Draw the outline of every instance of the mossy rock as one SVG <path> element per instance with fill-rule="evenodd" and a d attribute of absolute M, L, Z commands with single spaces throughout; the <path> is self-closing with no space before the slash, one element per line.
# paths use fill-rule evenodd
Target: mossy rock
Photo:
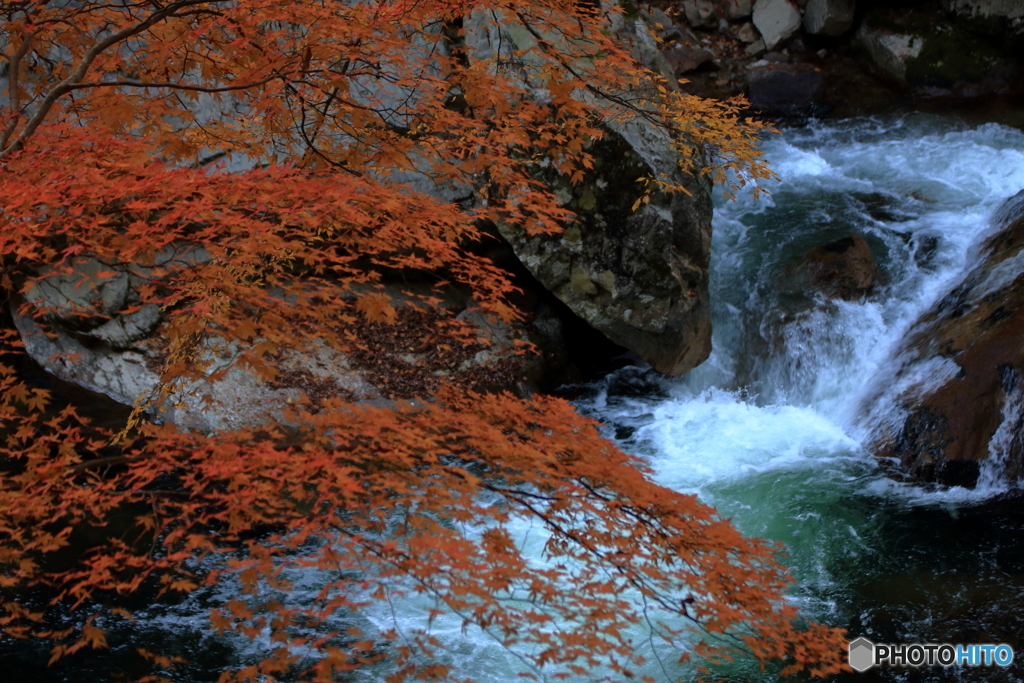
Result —
<path fill-rule="evenodd" d="M 1015 71 L 1016 57 L 1009 44 L 973 33 L 943 13 L 922 8 L 879 8 L 868 11 L 858 37 L 873 61 L 889 76 L 914 89 L 955 90 L 974 85 L 985 84 L 989 90 L 999 91 L 1009 86 L 1007 75 Z"/>

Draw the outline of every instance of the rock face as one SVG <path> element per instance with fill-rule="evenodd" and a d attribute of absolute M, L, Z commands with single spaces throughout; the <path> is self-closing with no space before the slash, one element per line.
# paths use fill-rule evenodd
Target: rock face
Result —
<path fill-rule="evenodd" d="M 1024 4 L 1018 0 L 944 0 L 943 4 L 946 9 L 967 23 L 973 28 L 982 32 L 995 34 L 1009 32 L 1020 34 L 1024 34 Z"/>
<path fill-rule="evenodd" d="M 661 373 L 682 374 L 705 360 L 710 352 L 710 330 L 708 276 L 712 209 L 709 179 L 682 172 L 669 135 L 638 117 L 606 122 L 607 135 L 591 147 L 596 167 L 576 186 L 550 169 L 537 172 L 579 217 L 576 223 L 560 235 L 529 235 L 521 226 L 505 224 L 496 227 L 528 271 L 578 316 L 609 339 L 639 355 Z M 516 33 L 513 23 L 481 25 L 467 22 L 467 54 L 481 58 L 518 49 L 533 38 Z M 663 177 L 687 187 L 692 196 L 655 192 L 648 203 L 632 210 L 643 189 L 636 181 L 645 176 Z M 647 29 L 625 25 L 623 31 Z"/>
<path fill-rule="evenodd" d="M 626 126 L 622 132 L 611 132 L 594 146 L 595 167 L 585 182 L 574 187 L 561 177 L 547 179 L 570 198 L 568 205 L 579 215 L 577 223 L 558 236 L 529 235 L 519 226 L 504 224 L 498 229 L 533 276 L 581 318 L 616 343 L 637 353 L 657 370 L 669 374 L 682 374 L 706 359 L 710 352 L 708 266 L 711 232 L 710 186 L 705 178 L 683 177 L 664 147 L 661 159 L 639 153 L 654 151 L 668 140 L 644 140 L 645 128 Z M 633 212 L 632 205 L 638 195 L 636 179 L 654 171 L 668 173 L 689 186 L 694 196 L 657 193 L 650 202 Z M 653 167 L 647 160 L 661 163 Z"/>
<path fill-rule="evenodd" d="M 851 28 L 854 19 L 855 5 L 855 0 L 808 0 L 804 13 L 803 25 L 806 32 L 813 35 L 840 36 Z"/>
<path fill-rule="evenodd" d="M 214 342 L 208 360 L 212 361 L 208 374 L 217 376 L 206 381 L 193 383 L 157 401 L 150 409 L 161 420 L 190 429 L 211 432 L 255 426 L 267 422 L 267 415 L 280 420 L 284 409 L 303 393 L 313 398 L 319 392 L 323 396 L 349 397 L 367 403 L 383 402 L 382 394 L 346 358 L 327 352 L 286 360 L 283 374 L 288 380 L 273 384 L 262 381 L 250 371 L 227 363 L 236 350 Z M 15 313 L 14 322 L 25 344 L 26 351 L 45 369 L 59 378 L 104 394 L 127 406 L 157 398 L 161 353 L 156 339 L 144 340 L 130 348 L 118 348 L 89 341 L 58 326 L 42 326 L 30 316 Z"/>
<path fill-rule="evenodd" d="M 766 49 L 770 51 L 783 42 L 796 34 L 801 25 L 801 15 L 796 6 L 787 0 L 757 0 L 753 7 L 753 22 L 763 38 Z"/>
<path fill-rule="evenodd" d="M 1024 192 L 1003 211 L 1002 229 L 983 244 L 978 260 L 953 290 L 912 326 L 900 355 L 902 364 L 890 386 L 904 388 L 895 396 L 897 420 L 882 421 L 874 433 L 876 451 L 879 456 L 897 458 L 914 478 L 950 484 L 973 485 L 980 475 L 991 480 L 1014 480 L 1024 475 L 1024 210 Z"/>

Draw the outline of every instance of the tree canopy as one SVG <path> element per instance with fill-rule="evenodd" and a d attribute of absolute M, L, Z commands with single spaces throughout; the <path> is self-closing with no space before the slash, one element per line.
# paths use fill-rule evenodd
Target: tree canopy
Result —
<path fill-rule="evenodd" d="M 521 653 L 536 674 L 620 678 L 641 672 L 645 653 L 630 634 L 639 624 L 676 649 L 678 658 L 710 663 L 744 649 L 762 662 L 822 674 L 840 670 L 842 632 L 802 622 L 784 597 L 788 579 L 772 543 L 746 538 L 697 499 L 655 486 L 642 462 L 621 452 L 564 400 L 442 387 L 425 401 L 370 408 L 336 395 L 295 403 L 276 423 L 207 435 L 149 419 L 191 383 L 226 371 L 214 351 L 230 346 L 233 364 L 275 382 L 283 353 L 359 352 L 361 325 L 397 325 L 402 306 L 436 306 L 440 300 L 393 301 L 380 286 L 388 273 L 422 272 L 467 289 L 484 312 L 510 321 L 510 277 L 474 250 L 487 222 L 510 221 L 539 233 L 561 231 L 574 217 L 536 171 L 548 167 L 578 183 L 593 165 L 588 150 L 610 119 L 640 117 L 670 133 L 688 169 L 735 180 L 768 174 L 755 149 L 759 127 L 738 117 L 738 105 L 689 97 L 639 65 L 618 30 L 629 18 L 619 6 L 563 0 L 219 1 L 0 2 L 6 96 L 0 115 L 0 284 L 10 305 L 29 312 L 34 287 L 71 272 L 83 257 L 109 266 L 100 279 L 135 267 L 136 296 L 118 315 L 156 306 L 161 317 L 160 391 L 141 397 L 129 425 L 117 435 L 98 428 L 19 376 L 12 359 L 26 352 L 16 334 L 6 333 L 0 365 L 0 638 L 50 638 L 55 659 L 107 643 L 101 625 L 131 618 L 124 595 L 182 593 L 231 577 L 242 587 L 238 596 L 210 611 L 210 629 L 269 639 L 268 657 L 221 680 L 330 680 L 385 660 L 392 679 L 456 677 L 430 633 L 316 629 L 318 624 L 400 595 L 431 595 L 442 609 Z M 267 597 L 267 586 L 285 590 L 295 568 L 319 569 L 326 577 L 313 604 L 299 606 Z M 527 559 L 507 528 L 516 519 L 531 519 L 547 533 L 542 566 Z M 76 628 L 54 629 L 27 590 L 39 586 L 82 615 Z M 515 29 L 530 36 L 530 48 L 487 54 L 472 37 Z M 467 326 L 451 319 L 416 341 L 441 346 L 466 342 Z M 160 255 L 184 245 L 203 253 L 186 266 L 172 266 Z M 173 678 L 173 660 L 147 652 L 159 675 Z M 110 311 L 69 307 L 62 316 L 110 317 Z M 649 178 L 649 192 L 680 190 L 663 179 Z M 691 629 L 723 637 L 700 640 L 686 635 Z"/>

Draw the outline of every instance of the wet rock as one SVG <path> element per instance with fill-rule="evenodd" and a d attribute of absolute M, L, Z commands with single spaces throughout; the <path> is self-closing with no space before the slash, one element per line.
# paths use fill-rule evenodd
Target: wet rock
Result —
<path fill-rule="evenodd" d="M 873 431 L 873 444 L 878 456 L 897 459 L 915 479 L 972 486 L 979 473 L 990 483 L 1024 477 L 1024 217 L 1018 201 L 1014 215 L 1006 219 L 1001 230 L 985 242 L 975 263 L 952 290 L 912 326 L 898 355 L 899 369 L 866 404 L 865 411 Z"/>
<path fill-rule="evenodd" d="M 787 0 L 757 0 L 753 8 L 753 22 L 763 38 L 766 48 L 770 51 L 794 35 L 801 28 L 801 17 L 798 8 Z"/>
<path fill-rule="evenodd" d="M 850 29 L 854 21 L 855 0 L 809 0 L 805 8 L 803 22 L 804 30 L 810 35 L 840 36 Z"/>
<path fill-rule="evenodd" d="M 822 100 L 824 89 L 824 79 L 820 70 L 811 64 L 803 63 L 788 64 L 776 63 L 765 67 L 747 70 L 747 87 L 748 99 L 755 110 L 771 116 L 806 116 L 823 111 Z"/>
<path fill-rule="evenodd" d="M 820 292 L 830 299 L 858 300 L 871 294 L 880 281 L 879 269 L 869 246 L 865 239 L 859 234 L 852 234 L 838 240 L 813 248 L 791 269 L 803 291 L 807 293 Z"/>
<path fill-rule="evenodd" d="M 658 141 L 653 130 L 637 125 L 609 133 L 591 149 L 596 165 L 585 181 L 574 186 L 555 174 L 545 179 L 570 198 L 568 206 L 577 212 L 578 222 L 559 236 L 530 235 L 518 225 L 499 225 L 499 230 L 532 275 L 576 314 L 609 339 L 637 354 L 660 372 L 680 375 L 703 361 L 710 352 L 710 326 L 707 284 L 711 228 L 710 184 L 704 179 L 683 175 L 666 154 L 665 140 Z M 649 203 L 633 212 L 632 205 L 638 195 L 636 179 L 652 172 L 668 174 L 691 189 L 692 195 L 656 193 Z"/>

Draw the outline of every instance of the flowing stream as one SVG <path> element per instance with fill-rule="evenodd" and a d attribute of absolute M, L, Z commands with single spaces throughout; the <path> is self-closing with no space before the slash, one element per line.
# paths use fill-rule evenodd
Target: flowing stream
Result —
<path fill-rule="evenodd" d="M 784 541 L 796 581 L 791 594 L 807 616 L 880 642 L 1009 643 L 1024 658 L 1024 507 L 1017 485 L 983 473 L 974 490 L 898 483 L 863 446 L 869 425 L 893 406 L 873 403 L 875 414 L 863 414 L 864 398 L 887 389 L 893 351 L 912 321 L 957 279 L 1000 202 L 1024 188 L 1024 132 L 993 124 L 970 126 L 942 118 L 915 115 L 897 119 L 815 123 L 770 139 L 764 146 L 780 181 L 765 184 L 772 197 L 755 201 L 748 192 L 717 206 L 713 250 L 714 353 L 708 362 L 683 378 L 665 379 L 640 366 L 624 367 L 585 389 L 579 408 L 605 422 L 609 438 L 650 462 L 659 483 L 701 496 L 747 534 Z M 807 249 L 857 232 L 867 239 L 885 277 L 881 288 L 862 302 L 812 300 L 786 292 L 793 265 Z M 171 643 L 196 663 L 180 673 L 187 680 L 216 680 L 219 667 L 243 661 L 253 652 L 209 635 L 202 608 L 233 590 L 226 584 L 174 606 L 155 608 L 129 640 L 154 650 Z M 485 635 L 441 618 L 431 628 L 448 645 L 458 676 L 496 683 L 515 680 L 525 665 Z M 1024 667 L 1015 662 L 1009 670 L 940 669 L 893 670 L 838 677 L 850 681 L 1024 681 Z M 118 656 L 115 649 L 103 663 L 62 666 L 31 680 L 100 680 Z M 408 603 L 365 616 L 381 628 L 421 623 L 430 606 Z M 773 681 L 774 676 L 742 662 L 720 674 L 728 681 Z M 541 547 L 540 531 L 522 529 L 528 548 Z M 316 590 L 315 576 L 298 584 L 296 599 Z"/>
<path fill-rule="evenodd" d="M 892 394 L 893 356 L 909 325 L 957 280 L 1001 202 L 1024 188 L 1024 133 L 994 124 L 972 127 L 920 114 L 886 122 L 872 119 L 814 124 L 770 140 L 764 147 L 781 182 L 767 184 L 772 199 L 756 202 L 749 195 L 717 206 L 713 247 L 714 352 L 709 362 L 680 379 L 665 379 L 634 366 L 610 374 L 580 406 L 603 421 L 623 448 L 648 459 L 659 483 L 700 496 L 748 534 L 784 541 L 798 583 L 793 592 L 808 616 L 880 642 L 1007 643 L 1024 653 L 1024 515 L 1016 484 L 1000 480 L 985 463 L 976 489 L 930 487 L 896 482 L 863 446 L 869 427 L 897 409 L 892 403 L 876 402 L 869 414 L 862 407 L 869 394 Z M 786 291 L 795 262 L 810 248 L 851 234 L 863 234 L 878 260 L 885 284 L 862 302 L 803 300 Z M 850 675 L 850 680 L 937 681 L 955 680 L 1024 681 L 1024 667 L 1015 663 L 1010 670 L 920 669 Z M 937 362 L 914 380 L 924 384 L 949 370 Z"/>

